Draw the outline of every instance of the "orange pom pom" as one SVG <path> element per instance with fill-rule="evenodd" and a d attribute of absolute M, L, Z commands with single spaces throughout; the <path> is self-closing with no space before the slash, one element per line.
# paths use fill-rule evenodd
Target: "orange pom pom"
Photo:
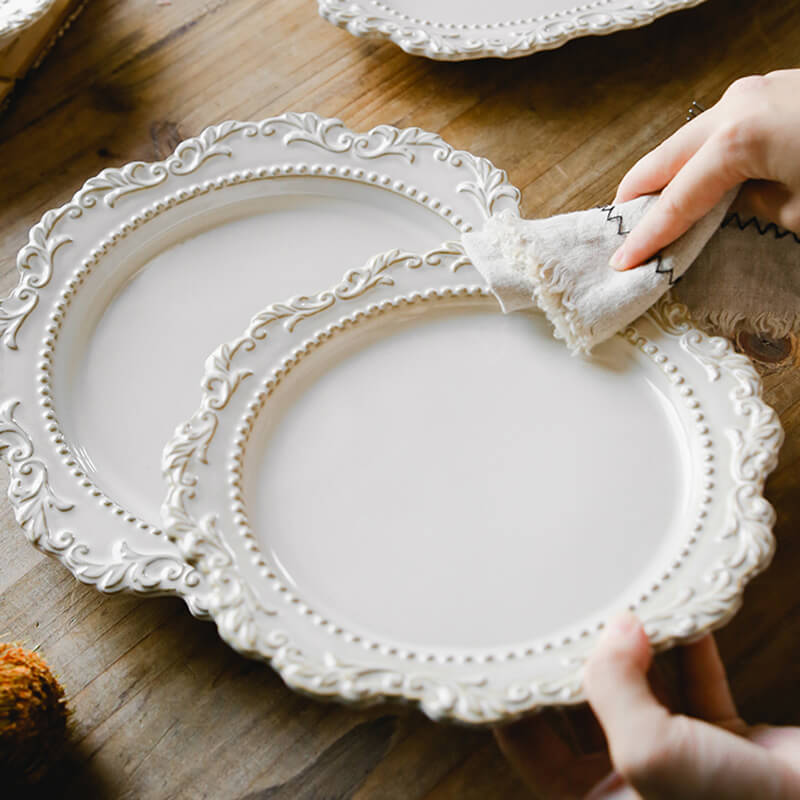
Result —
<path fill-rule="evenodd" d="M 43 777 L 49 768 L 62 754 L 66 740 L 67 722 L 67 709 L 63 688 L 40 656 L 17 645 L 0 643 L 0 774 L 16 782 L 34 783 Z"/>

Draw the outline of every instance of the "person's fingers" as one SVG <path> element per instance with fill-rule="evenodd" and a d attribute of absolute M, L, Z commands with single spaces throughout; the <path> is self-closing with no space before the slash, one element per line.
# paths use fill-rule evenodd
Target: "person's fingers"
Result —
<path fill-rule="evenodd" d="M 612 267 L 623 270 L 644 264 L 666 246 L 676 240 L 720 201 L 726 192 L 747 178 L 737 161 L 732 160 L 720 134 L 713 134 L 699 149 L 673 179 L 642 219 L 634 228 L 611 259 Z"/>
<path fill-rule="evenodd" d="M 765 222 L 773 222 L 780 226 L 796 232 L 800 232 L 800 199 L 797 194 L 784 185 L 776 182 L 761 180 L 745 182 L 736 200 L 736 208 L 746 216 L 755 216 Z"/>
<path fill-rule="evenodd" d="M 641 626 L 633 615 L 626 615 L 611 625 L 587 664 L 584 676 L 584 683 L 589 700 L 606 732 L 615 769 L 640 795 L 649 799 L 727 797 L 739 799 L 755 797 L 774 798 L 794 796 L 800 776 L 775 759 L 769 752 L 726 730 L 704 721 L 669 715 L 652 694 L 646 676 L 651 659 L 649 644 Z M 709 661 L 709 651 L 700 649 L 699 661 Z M 734 765 L 746 765 L 745 769 L 734 769 Z"/>
<path fill-rule="evenodd" d="M 652 659 L 652 652 L 646 635 L 640 623 L 633 614 L 627 613 L 612 622 L 587 663 L 584 673 L 584 685 L 587 697 L 605 732 L 613 763 L 617 771 L 637 788 L 637 781 L 648 780 L 654 753 L 662 753 L 669 737 L 670 715 L 653 694 L 647 675 Z"/>
<path fill-rule="evenodd" d="M 713 114 L 706 112 L 685 125 L 634 164 L 622 179 L 617 190 L 614 203 L 625 202 L 645 194 L 654 193 L 664 188 L 702 145 L 710 135 L 714 124 Z"/>
<path fill-rule="evenodd" d="M 542 712 L 530 718 L 495 729 L 494 734 L 500 750 L 536 796 L 548 800 L 555 797 L 564 798 L 581 798 L 611 770 L 610 758 L 605 752 L 582 756 L 577 756 L 554 728 L 552 722 L 552 712 Z"/>
<path fill-rule="evenodd" d="M 603 728 L 613 753 L 615 744 L 626 740 L 640 717 L 648 721 L 664 718 L 667 714 L 654 695 L 648 681 L 647 674 L 652 661 L 652 652 L 645 633 L 638 619 L 632 613 L 626 613 L 611 622 L 586 665 L 584 673 L 584 684 L 587 698 Z"/>
<path fill-rule="evenodd" d="M 726 672 L 713 637 L 709 634 L 696 642 L 681 648 L 681 664 L 684 681 L 684 690 L 688 714 L 716 724 L 730 723 L 738 719 L 738 713 L 730 689 Z"/>
<path fill-rule="evenodd" d="M 748 740 L 782 758 L 790 764 L 797 764 L 797 755 L 800 750 L 800 727 L 790 726 L 773 726 L 761 724 L 749 727 L 745 734 Z"/>

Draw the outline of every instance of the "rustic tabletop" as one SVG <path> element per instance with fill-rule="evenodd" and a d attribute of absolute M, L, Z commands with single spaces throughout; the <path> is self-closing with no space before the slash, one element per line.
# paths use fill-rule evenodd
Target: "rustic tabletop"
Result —
<path fill-rule="evenodd" d="M 573 41 L 556 50 L 508 62 L 437 63 L 408 56 L 391 44 L 359 41 L 319 19 L 314 0 L 94 0 L 40 67 L 26 79 L 0 122 L 0 293 L 16 283 L 15 254 L 44 210 L 65 202 L 82 182 L 105 167 L 165 157 L 180 140 L 224 118 L 256 119 L 292 109 L 340 117 L 357 131 L 382 123 L 426 128 L 504 168 L 523 194 L 523 214 L 535 217 L 607 202 L 628 165 L 681 125 L 692 99 L 708 105 L 738 76 L 798 65 L 800 0 L 713 0 L 635 31 Z M 38 647 L 63 680 L 72 707 L 75 748 L 56 796 L 163 798 L 509 798 L 526 796 L 486 732 L 435 725 L 416 712 L 391 707 L 357 711 L 293 695 L 267 667 L 238 657 L 217 638 L 213 625 L 193 619 L 179 600 L 104 595 L 80 584 L 62 567 L 27 544 L 5 500 L 0 508 L 0 637 Z M 766 398 L 779 412 L 787 434 L 779 467 L 768 482 L 767 496 L 777 509 L 777 554 L 771 568 L 748 587 L 743 610 L 717 637 L 744 715 L 750 721 L 800 724 L 800 347 L 794 338 L 779 342 L 743 336 L 738 344 L 753 358 L 764 378 Z"/>

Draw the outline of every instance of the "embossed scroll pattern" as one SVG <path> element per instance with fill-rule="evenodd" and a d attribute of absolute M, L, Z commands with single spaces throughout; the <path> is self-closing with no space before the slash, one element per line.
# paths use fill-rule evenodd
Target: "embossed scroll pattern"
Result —
<path fill-rule="evenodd" d="M 199 566 L 213 587 L 211 609 L 222 637 L 243 654 L 268 659 L 290 685 L 302 691 L 365 704 L 392 697 L 417 702 L 429 716 L 477 724 L 508 720 L 540 704 L 577 702 L 582 696 L 580 673 L 584 661 L 585 643 L 596 631 L 584 630 L 577 637 L 541 642 L 522 652 L 461 653 L 400 651 L 389 642 L 371 641 L 345 629 L 307 605 L 297 591 L 282 585 L 272 565 L 263 557 L 247 520 L 241 473 L 246 445 L 262 407 L 288 373 L 303 357 L 363 320 L 405 304 L 487 292 L 480 287 L 436 289 L 370 305 L 366 294 L 389 278 L 388 269 L 439 263 L 427 257 L 412 259 L 395 251 L 348 275 L 337 287 L 314 297 L 271 306 L 255 318 L 245 335 L 219 350 L 208 360 L 202 406 L 165 450 L 163 465 L 170 489 L 163 511 L 168 532 L 188 559 Z M 666 611 L 645 612 L 648 631 L 657 647 L 721 624 L 735 611 L 746 581 L 768 563 L 772 545 L 772 510 L 762 497 L 764 475 L 774 465 L 782 434 L 776 414 L 759 399 L 760 382 L 752 366 L 724 340 L 710 338 L 690 326 L 685 308 L 667 299 L 655 307 L 648 318 L 702 366 L 711 382 L 727 379 L 734 415 L 743 425 L 729 430 L 734 442 L 728 515 L 730 523 L 720 540 L 736 540 L 732 555 L 729 549 L 688 592 L 678 592 Z M 279 363 L 257 390 L 237 426 L 232 448 L 227 456 L 230 514 L 261 579 L 273 584 L 286 604 L 265 606 L 242 575 L 234 553 L 226 543 L 217 513 L 195 518 L 192 507 L 198 487 L 197 465 L 204 462 L 219 425 L 219 415 L 253 372 L 240 366 L 238 356 L 257 347 L 279 320 L 290 333 L 305 320 L 336 302 L 363 297 L 356 311 L 310 336 Z M 702 407 L 690 382 L 665 350 L 634 324 L 622 335 L 660 368 L 676 393 L 683 398 L 705 455 L 698 476 L 702 486 L 698 519 L 686 545 L 696 543 L 713 491 L 714 454 Z M 487 670 L 495 663 L 560 653 L 561 676 L 543 680 L 531 665 L 531 679 L 498 685 Z M 320 631 L 364 649 L 364 658 L 341 659 L 334 646 L 309 653 L 295 643 L 288 615 L 294 613 Z M 666 582 L 692 554 L 689 546 L 664 574 L 662 594 L 669 589 Z M 458 681 L 432 670 L 429 665 L 459 662 Z M 460 267 L 457 245 L 442 254 Z"/>
<path fill-rule="evenodd" d="M 468 223 L 450 209 L 447 203 L 416 187 L 395 181 L 358 166 L 400 159 L 407 164 L 417 163 L 423 154 L 454 169 L 451 191 L 473 197 L 481 216 L 489 216 L 501 197 L 516 205 L 519 195 L 503 173 L 486 160 L 453 148 L 436 135 L 417 128 L 399 129 L 384 124 L 364 134 L 349 131 L 339 119 L 324 119 L 312 113 L 290 113 L 256 122 L 227 121 L 204 130 L 200 135 L 180 143 L 173 154 L 159 163 L 134 162 L 119 168 L 108 168 L 86 182 L 68 204 L 46 213 L 32 230 L 17 259 L 18 284 L 0 303 L 0 342 L 7 353 L 20 352 L 19 335 L 31 315 L 39 314 L 42 291 L 51 291 L 56 271 L 71 265 L 69 247 L 74 241 L 74 225 L 81 223 L 86 215 L 111 214 L 132 194 L 153 200 L 143 213 L 129 217 L 100 241 L 72 274 L 58 276 L 59 295 L 48 309 L 42 340 L 25 342 L 24 350 L 40 367 L 35 387 L 41 409 L 41 421 L 60 461 L 79 492 L 108 511 L 111 524 L 124 523 L 150 533 L 161 533 L 105 495 L 78 466 L 55 413 L 51 372 L 58 335 L 75 293 L 83 290 L 86 278 L 113 246 L 168 209 L 214 189 L 221 191 L 244 181 L 313 174 L 377 184 L 427 206 L 449 220 L 457 230 L 470 228 Z M 182 592 L 195 613 L 204 613 L 197 589 L 199 575 L 178 558 L 140 553 L 123 538 L 115 542 L 115 555 L 106 564 L 74 527 L 73 505 L 63 506 L 42 495 L 36 536 L 31 537 L 32 521 L 25 529 L 35 546 L 59 558 L 83 581 L 93 583 L 106 592 L 124 589 L 143 592 Z M 242 149 L 262 143 L 277 144 L 286 156 L 303 144 L 324 153 L 349 157 L 349 164 L 315 165 L 282 163 L 256 170 L 231 172 L 222 170 L 200 183 L 186 186 L 185 180 L 209 164 L 227 165 Z M 8 491 L 16 515 L 28 516 L 31 501 L 22 491 Z M 1 452 L 13 474 L 13 449 L 6 447 Z M 33 449 L 32 435 L 11 419 L 15 427 Z M 32 463 L 44 465 L 50 454 L 39 452 Z M 6 398 L 17 407 L 21 398 Z M 183 188 L 171 189 L 177 180 Z"/>
<path fill-rule="evenodd" d="M 408 53 L 438 60 L 460 60 L 492 57 L 514 58 L 557 47 L 578 36 L 607 34 L 648 24 L 664 14 L 698 5 L 704 0 L 599 0 L 570 8 L 521 19 L 501 20 L 486 24 L 446 22 L 411 16 L 398 10 L 395 0 L 318 0 L 319 12 L 326 20 L 356 36 L 381 38 L 391 41 Z"/>

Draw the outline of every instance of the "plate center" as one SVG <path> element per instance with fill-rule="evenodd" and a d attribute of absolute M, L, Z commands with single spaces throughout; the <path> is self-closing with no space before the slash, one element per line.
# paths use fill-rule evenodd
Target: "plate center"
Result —
<path fill-rule="evenodd" d="M 70 384 L 64 425 L 95 482 L 114 500 L 150 524 L 159 527 L 159 510 L 165 490 L 160 471 L 161 452 L 178 424 L 188 418 L 197 406 L 205 358 L 221 343 L 238 336 L 253 314 L 268 304 L 335 284 L 347 270 L 360 266 L 373 254 L 399 245 L 423 251 L 458 233 L 434 212 L 389 191 L 339 180 L 315 178 L 272 179 L 254 188 L 274 195 L 209 209 L 193 217 L 191 203 L 177 224 L 158 218 L 148 223 L 140 236 L 126 240 L 108 258 L 125 258 L 117 269 L 103 262 L 98 270 L 120 282 L 109 289 L 100 285 L 102 274 L 81 295 L 88 307 L 73 314 L 85 329 L 84 341 L 73 344 L 77 363 Z M 237 187 L 224 190 L 234 197 Z"/>
<path fill-rule="evenodd" d="M 419 318 L 402 320 L 399 312 L 362 324 L 310 354 L 289 374 L 262 411 L 260 440 L 248 462 L 255 476 L 247 491 L 251 524 L 265 551 L 314 610 L 364 634 L 419 645 L 487 647 L 525 641 L 589 619 L 615 603 L 673 537 L 685 512 L 689 466 L 683 452 L 685 436 L 676 413 L 654 382 L 658 370 L 620 337 L 603 346 L 592 361 L 571 358 L 540 315 L 504 315 L 484 309 L 437 310 Z"/>

